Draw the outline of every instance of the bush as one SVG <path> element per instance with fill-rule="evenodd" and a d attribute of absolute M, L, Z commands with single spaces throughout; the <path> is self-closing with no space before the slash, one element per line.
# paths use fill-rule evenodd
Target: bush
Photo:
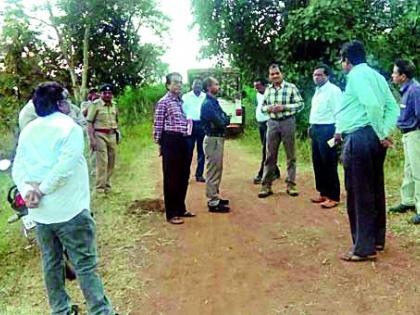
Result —
<path fill-rule="evenodd" d="M 129 86 L 125 88 L 124 93 L 117 98 L 117 102 L 120 114 L 120 124 L 123 126 L 131 126 L 145 119 L 151 119 L 154 111 L 154 107 L 156 103 L 166 92 L 164 85 L 154 85 L 152 86 L 147 86 L 135 88 Z"/>

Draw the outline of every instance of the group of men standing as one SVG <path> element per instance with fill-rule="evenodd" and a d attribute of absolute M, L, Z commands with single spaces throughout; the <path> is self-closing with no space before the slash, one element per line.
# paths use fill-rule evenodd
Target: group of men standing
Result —
<path fill-rule="evenodd" d="M 223 167 L 223 157 L 224 139 L 226 132 L 226 128 L 230 121 L 229 117 L 224 113 L 216 97 L 220 89 L 218 81 L 214 78 L 208 78 L 203 82 L 197 79 L 193 82 L 192 91 L 182 96 L 182 76 L 176 72 L 166 75 L 167 94 L 156 103 L 153 134 L 155 143 L 159 144 L 162 162 L 164 185 L 164 198 L 167 221 L 172 224 L 183 224 L 186 217 L 195 217 L 195 214 L 187 210 L 185 202 L 189 181 L 191 165 L 195 143 L 197 143 L 197 167 L 195 175 L 197 182 L 205 182 L 209 211 L 222 213 L 229 212 L 229 201 L 220 198 L 219 191 Z M 207 166 L 206 180 L 203 176 L 205 162 Z"/>
<path fill-rule="evenodd" d="M 405 161 L 404 179 L 401 191 L 402 201 L 398 206 L 391 208 L 389 212 L 419 211 L 420 193 L 419 181 L 420 87 L 414 79 L 415 69 L 411 62 L 404 60 L 396 60 L 393 76 L 394 82 L 401 85 L 401 104 L 400 109 L 384 77 L 367 65 L 365 48 L 360 41 L 350 41 L 341 48 L 341 65 L 348 79 L 344 92 L 330 81 L 331 69 L 323 63 L 314 68 L 313 78 L 316 88 L 311 103 L 309 136 L 311 140 L 312 157 L 316 188 L 319 194 L 310 200 L 326 209 L 337 207 L 340 201 L 340 183 L 338 173 L 338 159 L 337 146 L 342 143 L 342 157 L 347 195 L 347 206 L 353 243 L 350 251 L 340 258 L 347 261 L 363 261 L 376 259 L 376 253 L 385 249 L 386 211 L 384 180 L 384 162 L 387 149 L 393 147 L 391 134 L 397 123 L 403 134 Z M 224 138 L 229 119 L 223 111 L 216 97 L 219 88 L 217 80 L 213 78 L 206 79 L 203 85 L 205 93 L 201 90 L 201 80 L 193 81 L 192 91 L 180 98 L 182 78 L 179 74 L 173 73 L 167 76 L 168 93 L 156 104 L 154 140 L 160 145 L 163 157 L 164 193 L 168 222 L 176 224 L 183 223 L 182 217 L 196 216 L 185 209 L 185 202 L 194 143 L 197 143 L 197 162 L 196 180 L 206 182 L 209 211 L 228 212 L 228 201 L 220 198 L 218 193 L 223 165 Z M 288 195 L 295 197 L 299 195 L 296 179 L 296 151 L 295 146 L 296 114 L 304 108 L 304 101 L 295 85 L 284 80 L 280 65 L 274 63 L 269 66 L 268 74 L 271 85 L 264 79 L 258 79 L 253 83 L 257 93 L 256 117 L 258 122 L 262 146 L 262 162 L 253 183 L 262 185 L 258 198 L 264 198 L 273 194 L 272 182 L 281 177 L 277 159 L 280 143 L 284 145 L 287 162 L 286 191 Z M 206 180 L 202 177 L 204 166 L 203 151 L 207 165 Z M 420 223 L 420 213 L 411 219 L 414 224 Z"/>

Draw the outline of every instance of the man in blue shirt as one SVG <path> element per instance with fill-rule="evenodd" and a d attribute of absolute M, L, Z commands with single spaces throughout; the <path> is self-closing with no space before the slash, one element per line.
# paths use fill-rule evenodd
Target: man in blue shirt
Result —
<path fill-rule="evenodd" d="M 412 219 L 412 223 L 416 224 L 420 224 L 420 84 L 414 78 L 416 70 L 415 66 L 411 61 L 399 59 L 395 61 L 392 77 L 394 83 L 400 85 L 401 100 L 400 103 L 400 114 L 397 125 L 403 134 L 402 138 L 404 149 L 405 160 L 404 171 L 404 177 L 401 189 L 401 204 L 389 210 L 393 213 L 402 213 L 411 210 L 417 210 L 417 214 Z"/>
<path fill-rule="evenodd" d="M 342 256 L 342 260 L 353 262 L 375 260 L 377 251 L 384 251 L 386 226 L 384 176 L 384 162 L 387 148 L 393 146 L 389 136 L 395 127 L 398 115 L 398 106 L 384 77 L 367 65 L 366 60 L 366 54 L 363 43 L 359 41 L 351 41 L 343 45 L 341 52 L 341 61 L 344 72 L 347 73 L 347 83 L 342 101 L 337 110 L 336 119 L 336 138 L 344 137 L 343 158 L 343 164 L 345 172 L 345 185 L 347 192 L 347 206 L 353 242 L 353 246 L 349 252 Z"/>
<path fill-rule="evenodd" d="M 191 136 L 189 136 L 187 140 L 190 154 L 190 159 L 192 160 L 195 144 L 197 144 L 197 165 L 195 175 L 197 182 L 205 182 L 203 175 L 205 162 L 205 158 L 203 148 L 203 143 L 205 134 L 203 129 L 201 125 L 200 119 L 201 107 L 205 99 L 206 94 L 202 92 L 202 81 L 196 78 L 193 82 L 191 91 L 187 93 L 182 96 L 183 103 L 182 107 L 185 114 L 187 118 L 193 121 L 193 127 Z"/>
<path fill-rule="evenodd" d="M 219 195 L 219 189 L 221 181 L 223 169 L 224 139 L 226 132 L 226 128 L 230 122 L 230 118 L 222 109 L 216 97 L 220 89 L 219 82 L 214 77 L 209 77 L 204 82 L 203 87 L 207 94 L 201 109 L 201 119 L 205 134 L 204 145 L 204 150 L 206 158 L 207 169 L 206 178 L 206 193 L 208 201 L 208 207 L 210 212 L 226 213 L 230 211 L 228 206 L 229 200 L 221 199 Z"/>
<path fill-rule="evenodd" d="M 63 247 L 67 250 L 70 259 L 75 269 L 79 283 L 87 303 L 89 314 L 102 315 L 110 315 L 114 314 L 111 304 L 104 292 L 103 284 L 96 270 L 98 263 L 95 232 L 96 228 L 95 223 L 90 213 L 90 197 L 87 165 L 84 156 L 84 143 L 83 130 L 67 114 L 71 111 L 66 100 L 63 87 L 55 82 L 43 83 L 36 89 L 33 101 L 38 118 L 29 123 L 23 130 L 20 135 L 12 172 L 13 178 L 29 209 L 29 214 L 36 223 L 37 238 L 41 249 L 44 277 L 51 309 L 53 314 L 71 314 L 71 300 L 64 288 L 63 267 Z"/>

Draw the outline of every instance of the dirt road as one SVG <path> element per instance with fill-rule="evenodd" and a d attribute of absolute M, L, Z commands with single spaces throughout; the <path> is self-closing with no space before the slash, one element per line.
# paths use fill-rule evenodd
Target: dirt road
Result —
<path fill-rule="evenodd" d="M 171 226 L 164 223 L 156 224 L 156 229 L 174 241 L 150 254 L 149 267 L 138 274 L 145 282 L 147 295 L 141 294 L 135 297 L 139 302 L 138 309 L 133 314 L 233 315 L 280 314 L 420 314 L 419 284 L 420 274 L 420 263 L 389 234 L 387 248 L 376 263 L 349 264 L 339 260 L 338 255 L 350 249 L 350 237 L 345 209 L 322 210 L 308 201 L 313 192 L 313 181 L 311 171 L 298 170 L 298 182 L 301 193 L 297 199 L 285 195 L 283 181 L 278 181 L 274 187 L 275 195 L 263 200 L 256 198 L 259 187 L 252 184 L 251 180 L 258 167 L 258 161 L 255 156 L 245 152 L 236 141 L 228 141 L 226 149 L 224 178 L 222 184 L 222 194 L 231 200 L 232 213 L 228 214 L 211 214 L 207 212 L 204 190 L 204 185 L 191 181 L 188 198 L 188 209 L 197 213 L 197 217 L 189 220 L 182 226 Z M 156 171 L 160 174 L 159 163 L 155 163 Z"/>

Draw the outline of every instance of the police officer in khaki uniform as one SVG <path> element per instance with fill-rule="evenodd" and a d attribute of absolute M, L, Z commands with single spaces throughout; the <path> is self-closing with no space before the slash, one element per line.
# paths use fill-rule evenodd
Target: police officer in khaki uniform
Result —
<path fill-rule="evenodd" d="M 96 191 L 102 193 L 107 193 L 111 191 L 111 178 L 115 164 L 116 152 L 116 146 L 119 141 L 118 120 L 118 114 L 116 106 L 112 103 L 113 93 L 113 86 L 109 84 L 104 84 L 100 89 L 100 99 L 95 100 L 88 110 L 87 118 L 88 126 L 88 131 L 91 150 L 96 154 Z"/>

